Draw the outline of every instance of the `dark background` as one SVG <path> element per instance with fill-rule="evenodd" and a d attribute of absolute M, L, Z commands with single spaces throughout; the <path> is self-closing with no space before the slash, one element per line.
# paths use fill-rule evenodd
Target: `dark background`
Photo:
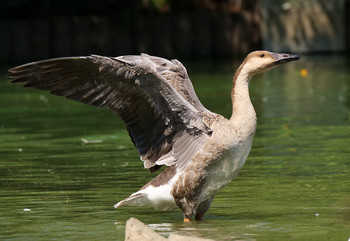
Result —
<path fill-rule="evenodd" d="M 112 56 L 131 54 L 138 54 L 142 52 L 169 58 L 228 58 L 244 55 L 253 50 L 264 48 L 264 42 L 261 25 L 265 22 L 262 12 L 277 5 L 288 3 L 288 1 L 250 0 L 239 1 L 235 0 L 131 0 L 127 1 L 115 0 L 12 0 L 0 2 L 0 62 L 7 64 L 17 63 L 53 57 L 98 54 Z M 339 20 L 343 23 L 345 34 L 341 35 L 345 43 L 345 47 L 334 49 L 322 48 L 322 51 L 314 50 L 302 50 L 310 53 L 327 52 L 349 52 L 349 38 L 350 22 L 347 14 L 350 0 L 339 0 L 344 7 L 341 11 L 345 17 Z M 319 4 L 331 21 L 337 13 L 332 14 L 332 10 L 321 1 L 314 0 L 315 4 Z M 277 15 L 284 14 L 284 10 L 277 9 Z M 290 0 L 294 7 L 298 0 Z M 294 51 L 293 47 L 280 50 Z M 281 30 L 286 27 L 280 26 Z"/>

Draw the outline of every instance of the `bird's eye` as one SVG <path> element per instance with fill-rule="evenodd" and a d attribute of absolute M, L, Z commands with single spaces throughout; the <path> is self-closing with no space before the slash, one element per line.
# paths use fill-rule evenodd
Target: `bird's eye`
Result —
<path fill-rule="evenodd" d="M 261 54 L 260 56 L 262 59 L 265 55 L 266 54 Z"/>

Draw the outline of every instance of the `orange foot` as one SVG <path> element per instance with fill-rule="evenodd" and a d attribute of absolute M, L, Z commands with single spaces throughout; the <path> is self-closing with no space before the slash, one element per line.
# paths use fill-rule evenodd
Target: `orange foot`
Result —
<path fill-rule="evenodd" d="M 191 221 L 189 218 L 184 218 L 184 222 L 187 223 Z"/>

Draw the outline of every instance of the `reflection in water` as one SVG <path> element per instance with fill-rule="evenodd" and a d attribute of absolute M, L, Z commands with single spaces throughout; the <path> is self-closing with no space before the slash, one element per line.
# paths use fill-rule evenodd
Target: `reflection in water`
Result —
<path fill-rule="evenodd" d="M 156 231 L 160 234 L 166 237 L 170 235 L 173 231 L 174 230 L 175 230 L 172 223 L 157 223 L 155 224 L 148 224 L 147 226 Z"/>
<path fill-rule="evenodd" d="M 6 79 L 0 80 L 0 205 L 2 229 L 0 239 L 33 240 L 59 239 L 64 240 L 123 240 L 125 223 L 132 215 L 166 237 L 172 232 L 220 240 L 281 240 L 286 239 L 301 240 L 346 240 L 350 237 L 349 208 L 350 134 L 350 91 L 349 64 L 342 57 L 303 57 L 294 64 L 282 66 L 252 80 L 250 92 L 258 117 L 258 127 L 251 154 L 237 178 L 217 194 L 204 222 L 182 223 L 181 211 L 162 212 L 143 208 L 127 207 L 116 210 L 113 205 L 138 189 L 152 177 L 143 167 L 121 120 L 109 111 L 72 102 L 43 92 L 31 90 L 8 84 Z M 210 110 L 229 116 L 231 109 L 229 97 L 233 73 L 231 63 L 223 65 L 211 65 L 202 72 L 194 64 L 188 71 L 201 101 Z M 300 69 L 307 69 L 307 75 L 300 75 Z"/>

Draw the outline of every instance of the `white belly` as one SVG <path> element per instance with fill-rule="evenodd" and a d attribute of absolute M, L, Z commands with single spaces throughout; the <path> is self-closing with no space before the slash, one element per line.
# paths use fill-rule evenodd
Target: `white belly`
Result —
<path fill-rule="evenodd" d="M 203 201 L 211 197 L 216 194 L 219 190 L 225 186 L 238 174 L 240 170 L 243 166 L 248 156 L 251 149 L 252 141 L 249 140 L 244 143 L 241 143 L 225 153 L 224 155 L 211 166 L 209 171 L 206 184 L 202 192 L 201 201 Z"/>

